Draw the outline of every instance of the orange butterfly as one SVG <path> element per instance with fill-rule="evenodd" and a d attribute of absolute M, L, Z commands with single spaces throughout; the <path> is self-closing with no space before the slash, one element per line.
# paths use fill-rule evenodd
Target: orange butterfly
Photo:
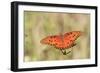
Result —
<path fill-rule="evenodd" d="M 42 44 L 46 44 L 54 46 L 58 49 L 60 49 L 65 56 L 67 54 L 71 52 L 70 50 L 68 53 L 65 52 L 67 51 L 64 49 L 67 49 L 76 45 L 75 42 L 76 39 L 80 36 L 82 32 L 78 31 L 73 31 L 71 32 L 65 33 L 64 35 L 60 35 L 48 36 L 40 41 Z"/>

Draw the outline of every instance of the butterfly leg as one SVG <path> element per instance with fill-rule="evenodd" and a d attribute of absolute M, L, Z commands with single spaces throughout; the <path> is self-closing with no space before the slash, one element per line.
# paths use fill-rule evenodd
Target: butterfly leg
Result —
<path fill-rule="evenodd" d="M 74 43 L 70 46 L 73 47 L 77 44 L 75 43 Z M 68 52 L 67 51 L 66 55 L 70 53 L 72 50 Z"/>
<path fill-rule="evenodd" d="M 62 55 L 66 55 L 66 50 L 62 50 L 61 48 L 61 52 L 64 54 Z"/>
<path fill-rule="evenodd" d="M 73 43 L 70 48 L 75 46 L 76 44 L 77 43 Z M 70 51 L 66 53 L 66 55 L 70 53 L 72 50 L 70 50 Z"/>
<path fill-rule="evenodd" d="M 66 55 L 70 53 L 72 51 L 70 51 L 66 53 Z"/>
<path fill-rule="evenodd" d="M 69 54 L 72 50 L 67 52 L 66 54 L 66 50 L 64 50 L 60 49 L 63 54 L 64 55 L 65 55 Z M 69 48 L 74 47 L 76 44 L 77 43 L 73 43 Z"/>
<path fill-rule="evenodd" d="M 62 50 L 60 51 L 64 54 L 62 55 L 66 55 L 68 54 L 73 50 L 66 52 L 66 50 Z"/>

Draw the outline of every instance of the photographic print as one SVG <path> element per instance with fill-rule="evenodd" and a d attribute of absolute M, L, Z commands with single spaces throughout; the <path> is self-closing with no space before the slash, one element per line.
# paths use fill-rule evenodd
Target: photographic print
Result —
<path fill-rule="evenodd" d="M 85 6 L 71 5 L 51 4 L 41 3 L 21 2 L 12 2 L 12 43 L 11 66 L 11 70 L 14 71 L 22 71 L 37 70 L 54 69 L 69 68 L 82 67 L 97 66 L 97 21 L 97 7 L 95 6 Z"/>
<path fill-rule="evenodd" d="M 78 13 L 55 13 L 43 12 L 25 11 L 24 14 L 24 25 L 25 23 L 24 32 L 24 48 L 24 58 L 25 62 L 30 61 L 41 61 L 58 60 L 65 60 L 82 59 L 86 59 L 90 58 L 90 25 L 90 14 Z"/>

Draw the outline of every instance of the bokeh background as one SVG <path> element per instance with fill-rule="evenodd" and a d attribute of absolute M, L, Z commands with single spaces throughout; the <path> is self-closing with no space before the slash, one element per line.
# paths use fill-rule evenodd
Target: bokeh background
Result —
<path fill-rule="evenodd" d="M 25 62 L 38 61 L 42 61 L 59 60 L 65 60 L 82 59 L 86 59 L 90 58 L 90 14 L 78 13 L 60 13 L 44 12 L 40 12 L 28 11 L 24 11 L 24 60 Z M 66 50 L 66 52 L 70 50 L 72 50 L 72 52 L 66 55 L 64 55 L 57 49 L 55 49 L 55 47 L 47 45 L 41 44 L 40 41 L 41 40 L 45 37 L 50 35 L 54 35 L 63 34 L 67 32 L 71 32 L 69 31 L 81 31 L 83 32 L 82 36 L 79 37 L 75 42 L 77 45 L 73 47 Z"/>

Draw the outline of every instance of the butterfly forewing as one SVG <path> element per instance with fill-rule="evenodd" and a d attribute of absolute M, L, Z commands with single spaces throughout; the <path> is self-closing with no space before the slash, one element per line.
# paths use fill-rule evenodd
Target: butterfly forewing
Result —
<path fill-rule="evenodd" d="M 67 48 L 73 46 L 71 45 L 75 44 L 75 40 L 80 36 L 81 32 L 79 31 L 72 31 L 74 32 L 65 33 L 64 36 L 64 42 Z"/>
<path fill-rule="evenodd" d="M 53 45 L 57 45 L 61 42 L 61 38 L 58 36 L 49 36 L 47 37 L 42 40 L 41 41 L 42 44 L 46 44 Z"/>

